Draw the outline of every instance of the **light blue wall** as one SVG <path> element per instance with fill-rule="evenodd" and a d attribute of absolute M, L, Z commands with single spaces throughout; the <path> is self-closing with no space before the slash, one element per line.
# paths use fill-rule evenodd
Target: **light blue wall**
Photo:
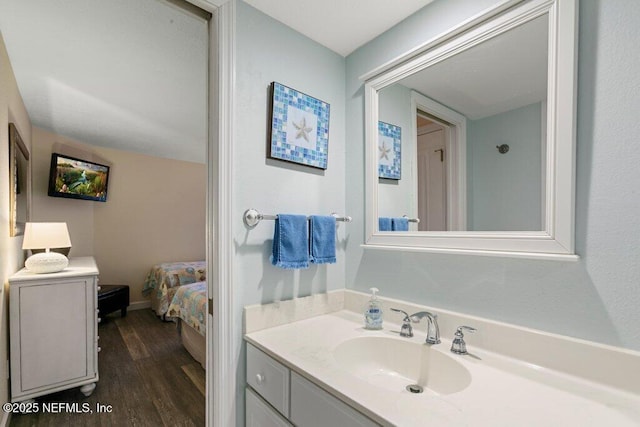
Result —
<path fill-rule="evenodd" d="M 364 186 L 363 87 L 359 76 L 492 5 L 491 0 L 438 0 L 388 32 L 348 56 L 346 62 L 346 138 L 347 142 L 346 208 L 356 219 L 347 230 L 348 239 L 346 281 L 348 288 L 363 290 L 376 285 L 382 295 L 398 298 L 581 338 L 640 350 L 640 204 L 640 155 L 636 114 L 640 109 L 640 56 L 635 54 L 640 33 L 640 3 L 636 0 L 581 0 L 580 5 L 580 35 L 578 89 L 576 248 L 581 260 L 577 262 L 541 261 L 490 257 L 374 251 L 365 251 L 359 246 L 364 238 Z"/>
<path fill-rule="evenodd" d="M 499 114 L 476 120 L 467 120 L 467 185 L 468 213 L 467 224 L 468 230 L 481 231 L 499 230 L 504 231 L 542 231 L 542 137 L 542 118 L 541 103 L 536 103 Z M 509 144 L 510 150 L 502 155 L 495 146 Z"/>
<path fill-rule="evenodd" d="M 312 265 L 309 269 L 295 271 L 276 268 L 269 263 L 274 227 L 274 221 L 264 221 L 252 230 L 247 229 L 241 220 L 243 212 L 250 207 L 266 214 L 288 213 L 319 214 L 342 213 L 345 209 L 344 181 L 345 177 L 344 138 L 345 129 L 344 84 L 344 58 L 265 15 L 242 1 L 238 1 L 236 23 L 238 29 L 236 69 L 236 132 L 234 136 L 234 218 L 240 219 L 234 225 L 236 256 L 235 281 L 240 284 L 239 291 L 240 301 L 245 304 L 272 302 L 343 287 L 345 270 L 344 251 L 338 251 L 338 262 L 334 265 Z M 273 80 L 330 103 L 330 124 L 328 168 L 324 170 L 272 159 L 266 159 L 266 149 L 269 130 L 269 85 Z"/>
<path fill-rule="evenodd" d="M 235 131 L 233 138 L 233 244 L 235 249 L 233 271 L 234 309 L 237 343 L 242 343 L 242 309 L 245 305 L 289 299 L 344 287 L 345 268 L 344 239 L 344 225 L 339 225 L 337 263 L 333 265 L 312 265 L 308 270 L 284 270 L 272 266 L 269 261 L 273 237 L 274 221 L 264 221 L 251 230 L 245 228 L 241 216 L 247 208 L 255 208 L 266 214 L 288 213 L 319 214 L 341 213 L 345 211 L 345 139 L 344 58 L 276 21 L 241 1 L 236 1 L 236 50 Z M 322 170 L 275 160 L 266 160 L 269 106 L 268 87 L 273 80 L 330 103 L 330 124 L 328 170 Z M 244 375 L 245 367 L 243 346 L 239 345 L 235 352 L 240 361 L 237 376 L 236 404 L 238 425 L 244 425 Z"/>

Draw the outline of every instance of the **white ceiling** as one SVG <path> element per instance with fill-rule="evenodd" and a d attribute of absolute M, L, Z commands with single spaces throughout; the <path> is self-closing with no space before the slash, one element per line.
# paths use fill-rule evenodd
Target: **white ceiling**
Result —
<path fill-rule="evenodd" d="M 0 0 L 0 28 L 20 90 L 33 125 L 90 144 L 163 157 L 204 163 L 206 148 L 206 111 L 207 33 L 205 20 L 188 12 L 176 5 L 180 0 Z M 249 4 L 342 55 L 346 55 L 433 0 L 247 0 Z M 202 1 L 224 3 L 224 0 Z"/>
<path fill-rule="evenodd" d="M 277 20 L 343 56 L 347 56 L 359 47 L 381 34 L 434 0 L 281 0 L 244 0 L 249 4 Z"/>
<path fill-rule="evenodd" d="M 91 144 L 177 159 L 204 163 L 206 147 L 207 28 L 206 21 L 168 2 L 155 0 L 27 0 L 1 0 L 0 5 L 0 26 L 21 93 L 33 125 Z"/>

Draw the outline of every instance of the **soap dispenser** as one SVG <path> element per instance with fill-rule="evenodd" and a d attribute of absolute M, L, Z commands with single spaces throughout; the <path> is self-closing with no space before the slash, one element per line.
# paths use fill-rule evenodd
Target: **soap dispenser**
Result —
<path fill-rule="evenodd" d="M 371 297 L 368 303 L 364 314 L 365 316 L 365 328 L 371 330 L 378 330 L 382 329 L 383 317 L 383 310 L 381 302 L 378 299 L 376 294 L 379 290 L 374 287 L 369 289 L 372 293 Z"/>

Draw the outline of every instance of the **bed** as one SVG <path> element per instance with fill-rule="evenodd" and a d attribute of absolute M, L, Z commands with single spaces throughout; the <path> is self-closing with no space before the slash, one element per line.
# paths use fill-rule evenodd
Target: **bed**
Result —
<path fill-rule="evenodd" d="M 164 317 L 175 294 L 177 289 L 182 286 L 206 280 L 206 261 L 194 261 L 192 262 L 179 262 L 163 263 L 153 266 L 144 283 L 143 291 L 143 295 L 151 295 L 151 307 L 158 316 Z"/>
<path fill-rule="evenodd" d="M 183 345 L 196 361 L 200 363 L 203 368 L 205 368 L 206 346 L 206 330 L 207 300 L 206 293 L 207 283 L 203 281 L 177 287 L 167 311 L 166 316 L 177 319 L 178 327 Z"/>

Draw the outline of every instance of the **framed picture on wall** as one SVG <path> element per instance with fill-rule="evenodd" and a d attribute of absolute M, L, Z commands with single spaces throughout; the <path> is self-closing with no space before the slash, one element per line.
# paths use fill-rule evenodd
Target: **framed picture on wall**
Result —
<path fill-rule="evenodd" d="M 380 121 L 378 123 L 378 174 L 379 178 L 401 180 L 401 127 Z"/>
<path fill-rule="evenodd" d="M 268 157 L 327 170 L 330 104 L 283 85 L 274 81 L 271 85 L 271 95 L 270 134 L 268 148 Z"/>

